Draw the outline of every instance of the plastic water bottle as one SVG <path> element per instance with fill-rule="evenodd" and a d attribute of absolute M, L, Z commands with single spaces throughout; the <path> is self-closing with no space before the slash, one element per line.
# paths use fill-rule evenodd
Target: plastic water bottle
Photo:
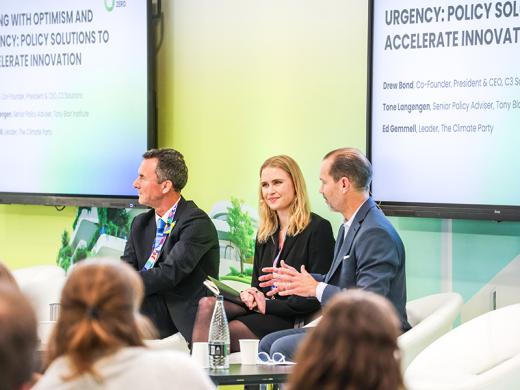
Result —
<path fill-rule="evenodd" d="M 223 298 L 220 294 L 216 302 L 211 321 L 208 340 L 209 348 L 209 363 L 210 369 L 229 369 L 229 356 L 230 336 L 227 318 L 225 312 Z"/>

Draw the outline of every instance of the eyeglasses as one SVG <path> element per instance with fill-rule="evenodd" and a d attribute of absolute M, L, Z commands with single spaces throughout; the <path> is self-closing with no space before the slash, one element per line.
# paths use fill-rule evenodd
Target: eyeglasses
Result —
<path fill-rule="evenodd" d="M 273 353 L 272 358 L 268 353 L 264 352 L 259 352 L 258 355 L 258 362 L 261 364 L 269 364 L 273 365 L 280 364 L 287 362 L 285 357 L 282 353 L 278 352 Z"/>

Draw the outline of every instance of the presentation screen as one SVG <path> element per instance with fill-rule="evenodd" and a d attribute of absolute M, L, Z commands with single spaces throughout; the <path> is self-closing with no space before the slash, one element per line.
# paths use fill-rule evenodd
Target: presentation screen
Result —
<path fill-rule="evenodd" d="M 2 169 L 0 184 L 0 203 L 67 204 L 128 207 L 136 204 L 136 190 L 132 187 L 143 152 L 155 145 L 154 105 L 153 82 L 154 50 L 151 37 L 150 4 L 149 0 L 1 0 L 0 5 L 0 162 Z"/>
<path fill-rule="evenodd" d="M 372 194 L 390 215 L 506 220 L 520 220 L 520 147 L 520 1 L 489 1 L 481 2 L 433 0 L 372 0 L 371 5 L 369 101 L 368 108 L 368 148 L 374 171 Z"/>

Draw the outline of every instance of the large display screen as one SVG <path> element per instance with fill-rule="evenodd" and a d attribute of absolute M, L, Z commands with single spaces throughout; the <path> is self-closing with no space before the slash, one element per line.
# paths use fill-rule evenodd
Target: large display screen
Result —
<path fill-rule="evenodd" d="M 136 176 L 142 153 L 155 144 L 153 79 L 154 51 L 151 42 L 150 2 L 146 0 L 1 0 L 0 5 L 0 162 L 2 169 L 0 184 L 0 203 L 70 204 L 108 206 L 129 206 L 135 203 L 136 193 L 132 183 Z"/>
<path fill-rule="evenodd" d="M 368 139 L 369 153 L 374 169 L 372 190 L 374 198 L 382 202 L 383 208 L 390 214 L 401 215 L 508 220 L 520 220 L 520 181 L 517 176 L 520 166 L 520 54 L 520 1 L 487 1 L 483 2 L 432 0 L 417 1 L 413 0 L 373 0 L 371 16 L 369 111 Z"/>

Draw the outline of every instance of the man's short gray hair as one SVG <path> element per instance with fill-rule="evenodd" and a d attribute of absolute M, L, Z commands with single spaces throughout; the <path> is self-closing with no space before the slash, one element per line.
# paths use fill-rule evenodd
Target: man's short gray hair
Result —
<path fill-rule="evenodd" d="M 188 169 L 181 153 L 171 148 L 163 148 L 159 149 L 151 149 L 143 154 L 143 158 L 146 159 L 156 158 L 158 161 L 156 172 L 159 183 L 169 179 L 172 183 L 175 191 L 180 192 L 186 185 L 188 178 Z"/>
<path fill-rule="evenodd" d="M 343 177 L 347 177 L 353 184 L 355 188 L 359 189 L 368 190 L 372 179 L 372 169 L 371 164 L 364 154 L 356 148 L 341 148 L 331 151 L 325 155 L 324 159 L 331 158 L 333 159 L 329 173 L 336 182 Z"/>

